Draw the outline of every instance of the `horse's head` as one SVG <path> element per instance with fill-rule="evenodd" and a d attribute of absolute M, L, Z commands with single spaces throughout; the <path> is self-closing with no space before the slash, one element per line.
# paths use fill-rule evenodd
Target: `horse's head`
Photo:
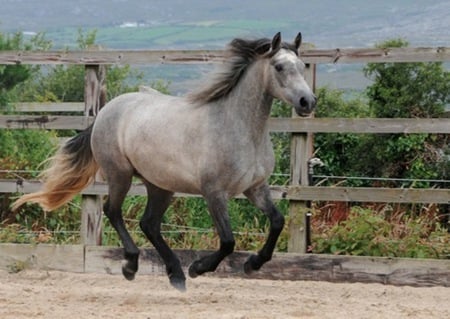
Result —
<path fill-rule="evenodd" d="M 267 89 L 272 96 L 281 100 L 293 106 L 297 114 L 301 116 L 308 116 L 314 110 L 316 103 L 316 97 L 304 79 L 303 73 L 305 65 L 298 55 L 298 49 L 303 41 L 300 32 L 295 39 L 293 44 L 282 43 L 280 33 L 277 33 L 273 38 L 271 44 L 266 53 L 269 60 L 268 66 L 266 72 L 268 88 Z"/>

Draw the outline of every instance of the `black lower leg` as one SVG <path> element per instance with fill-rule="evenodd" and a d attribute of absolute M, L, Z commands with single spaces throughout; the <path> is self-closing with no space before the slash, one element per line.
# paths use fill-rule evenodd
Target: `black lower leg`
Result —
<path fill-rule="evenodd" d="M 263 264 L 270 260 L 271 260 L 277 241 L 282 230 L 284 226 L 284 218 L 282 214 L 273 206 L 273 214 L 269 215 L 271 224 L 269 234 L 267 239 L 264 245 L 260 251 L 255 255 L 250 256 L 244 265 L 244 270 L 246 273 L 250 273 L 254 270 L 259 270 Z"/>
<path fill-rule="evenodd" d="M 206 272 L 215 271 L 218 266 L 223 259 L 227 256 L 233 252 L 235 243 L 234 240 L 227 242 L 222 242 L 219 250 L 213 253 L 193 262 L 189 268 L 189 277 L 194 278 Z"/>
<path fill-rule="evenodd" d="M 141 222 L 141 227 L 163 260 L 165 264 L 166 268 L 166 272 L 169 278 L 171 285 L 177 289 L 181 291 L 185 291 L 185 282 L 186 278 L 182 269 L 181 264 L 177 256 L 173 252 L 167 244 L 161 235 L 157 231 L 153 236 L 153 231 L 149 231 L 147 227 L 143 226 Z"/>
<path fill-rule="evenodd" d="M 192 263 L 189 269 L 189 275 L 194 278 L 206 272 L 214 271 L 220 263 L 225 257 L 233 252 L 235 244 L 227 210 L 227 198 L 222 194 L 217 194 L 219 195 L 205 197 L 208 203 L 208 208 L 216 228 L 220 237 L 220 247 L 218 251 L 197 260 Z"/>
<path fill-rule="evenodd" d="M 120 209 L 113 209 L 111 208 L 108 200 L 104 207 L 104 211 L 109 220 L 111 224 L 117 232 L 122 243 L 124 247 L 124 254 L 125 262 L 122 266 L 122 272 L 125 278 L 129 280 L 133 280 L 138 269 L 138 265 L 139 249 L 135 244 L 133 240 L 126 229 L 122 216 L 122 213 Z"/>
<path fill-rule="evenodd" d="M 271 259 L 278 239 L 280 234 L 283 229 L 285 221 L 283 216 L 274 205 L 270 195 L 270 191 L 267 183 L 253 189 L 250 189 L 244 193 L 249 199 L 252 202 L 268 216 L 270 224 L 270 228 L 268 237 L 262 249 L 255 255 L 250 256 L 244 265 L 244 271 L 247 273 L 251 273 L 252 271 L 260 269 L 262 265 Z"/>

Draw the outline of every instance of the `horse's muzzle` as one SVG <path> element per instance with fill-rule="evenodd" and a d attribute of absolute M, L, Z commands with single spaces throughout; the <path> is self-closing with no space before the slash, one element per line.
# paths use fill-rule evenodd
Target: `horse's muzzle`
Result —
<path fill-rule="evenodd" d="M 306 116 L 310 115 L 315 108 L 317 100 L 316 96 L 314 95 L 310 95 L 312 96 L 305 96 L 300 98 L 298 105 L 295 106 L 295 110 L 298 115 L 301 116 Z"/>

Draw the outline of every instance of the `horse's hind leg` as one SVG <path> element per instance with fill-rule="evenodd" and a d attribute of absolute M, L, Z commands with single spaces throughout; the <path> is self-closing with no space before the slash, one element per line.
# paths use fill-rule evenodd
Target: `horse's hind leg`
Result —
<path fill-rule="evenodd" d="M 234 249 L 235 243 L 230 223 L 227 207 L 227 199 L 225 195 L 221 193 L 212 195 L 205 196 L 208 206 L 208 208 L 220 238 L 220 246 L 219 250 L 209 255 L 203 257 L 193 262 L 189 269 L 189 275 L 193 278 L 206 272 L 214 271 L 222 260 L 228 255 L 232 253 Z"/>
<path fill-rule="evenodd" d="M 264 184 L 248 190 L 244 193 L 251 202 L 268 216 L 270 223 L 270 228 L 268 237 L 262 249 L 255 255 L 250 256 L 244 265 L 244 271 L 247 273 L 251 273 L 252 271 L 260 269 L 263 264 L 271 259 L 279 236 L 284 226 L 284 217 L 277 209 L 272 201 L 269 188 L 267 184 Z"/>
<path fill-rule="evenodd" d="M 121 207 L 127 193 L 131 185 L 132 177 L 132 173 L 128 172 L 121 172 L 115 171 L 114 174 L 107 175 L 109 190 L 109 195 L 104 207 L 104 212 L 111 224 L 117 232 L 124 247 L 124 257 L 126 261 L 122 267 L 122 272 L 126 279 L 133 280 L 138 268 L 138 264 L 139 250 L 127 230 L 123 220 Z"/>
<path fill-rule="evenodd" d="M 148 199 L 144 214 L 141 219 L 140 223 L 140 227 L 156 249 L 166 265 L 166 270 L 172 285 L 179 290 L 184 291 L 185 289 L 185 276 L 181 267 L 180 261 L 167 244 L 161 234 L 161 226 L 162 218 L 172 199 L 173 193 L 159 188 L 145 181 L 148 195 Z"/>

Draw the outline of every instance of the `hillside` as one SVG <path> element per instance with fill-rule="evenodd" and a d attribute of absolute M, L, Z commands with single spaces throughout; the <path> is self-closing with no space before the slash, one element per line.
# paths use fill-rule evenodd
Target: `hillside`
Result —
<path fill-rule="evenodd" d="M 399 0 L 389 1 L 385 0 L 365 2 L 363 7 L 360 1 L 348 0 L 337 2 L 333 0 L 312 1 L 270 0 L 225 1 L 193 0 L 154 0 L 150 1 L 128 0 L 79 0 L 74 2 L 55 0 L 2 0 L 0 15 L 0 30 L 11 32 L 17 31 L 46 32 L 58 47 L 73 44 L 73 36 L 78 28 L 89 29 L 97 29 L 99 42 L 108 47 L 117 48 L 172 48 L 177 47 L 190 48 L 222 46 L 232 38 L 238 36 L 269 36 L 280 30 L 287 38 L 292 37 L 299 31 L 303 32 L 306 40 L 321 48 L 340 47 L 366 47 L 388 38 L 405 37 L 415 46 L 444 46 L 450 44 L 450 2 L 446 0 L 421 0 L 417 1 Z"/>

